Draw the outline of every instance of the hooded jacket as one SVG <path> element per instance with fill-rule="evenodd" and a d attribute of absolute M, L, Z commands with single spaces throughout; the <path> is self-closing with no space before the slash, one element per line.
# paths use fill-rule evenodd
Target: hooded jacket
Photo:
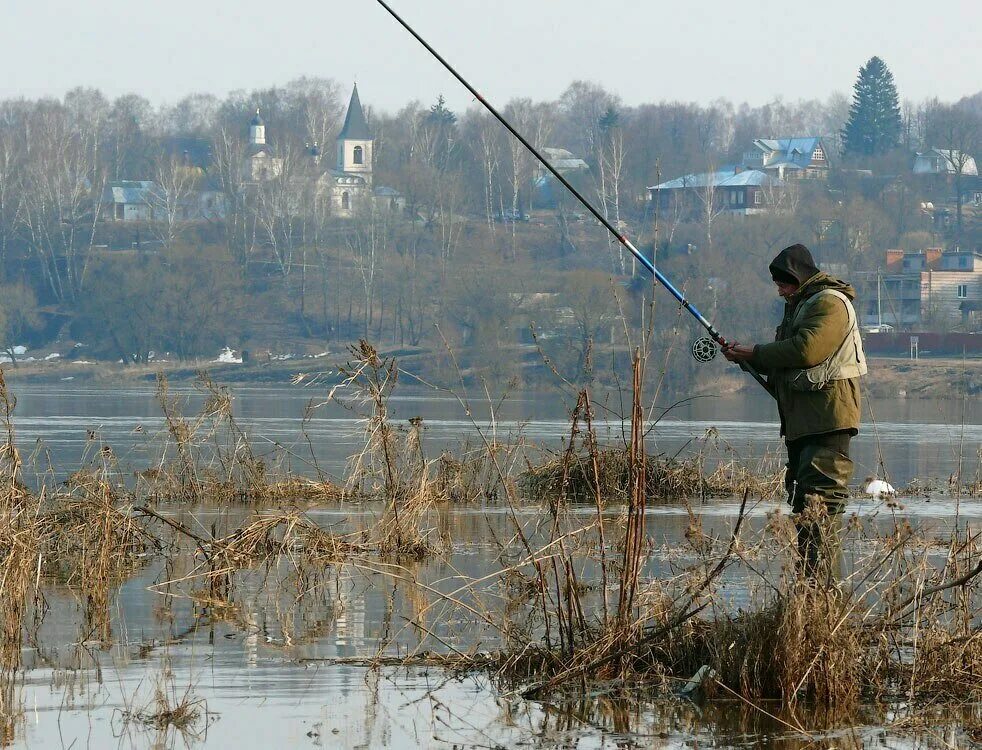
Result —
<path fill-rule="evenodd" d="M 850 325 L 849 311 L 841 299 L 833 295 L 824 295 L 810 304 L 796 320 L 796 315 L 801 304 L 825 289 L 835 289 L 851 300 L 855 299 L 855 291 L 852 286 L 818 270 L 806 248 L 797 244 L 781 252 L 769 267 L 773 276 L 792 276 L 800 283 L 799 289 L 787 302 L 781 324 L 777 327 L 775 343 L 756 345 L 750 364 L 767 376 L 777 400 L 782 424 L 782 433 L 788 441 L 843 430 L 857 434 L 861 415 L 860 378 L 831 381 L 823 390 L 803 391 L 790 387 L 789 381 L 793 372 L 818 365 L 834 354 L 842 344 Z"/>

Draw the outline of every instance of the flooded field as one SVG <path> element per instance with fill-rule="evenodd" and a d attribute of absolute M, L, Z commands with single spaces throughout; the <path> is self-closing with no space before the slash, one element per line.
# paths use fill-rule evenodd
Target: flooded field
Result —
<path fill-rule="evenodd" d="M 751 747 L 965 747 L 982 721 L 982 706 L 945 707 L 865 706 L 840 725 L 802 711 L 791 716 L 775 702 L 751 707 L 728 695 L 693 701 L 653 687 L 649 695 L 605 683 L 578 697 L 529 700 L 502 688 L 490 675 L 395 663 L 409 654 L 488 651 L 501 645 L 499 632 L 433 593 L 451 592 L 498 569 L 502 552 L 492 540 L 508 537 L 510 521 L 501 509 L 459 509 L 441 521 L 452 543 L 429 560 L 397 562 L 398 572 L 362 560 L 301 575 L 288 558 L 238 574 L 233 597 L 221 604 L 211 599 L 190 555 L 178 561 L 154 562 L 119 585 L 108 604 L 109 629 L 101 632 L 83 592 L 55 584 L 44 588 L 46 615 L 22 647 L 22 667 L 6 690 L 4 709 L 11 717 L 5 740 L 14 747 L 268 747 L 270 742 L 289 747 L 397 748 L 572 747 L 582 748 L 716 746 Z M 690 521 L 686 507 L 651 508 L 646 519 L 651 548 L 644 576 L 670 578 L 696 559 L 683 540 Z M 957 522 L 952 504 L 915 502 L 908 507 L 912 518 L 931 518 L 922 528 L 941 537 L 956 524 L 982 526 L 982 508 L 963 508 Z M 719 586 L 721 607 L 749 607 L 757 581 L 770 563 L 728 571 Z M 380 507 L 313 509 L 308 515 L 325 528 L 370 526 L 383 514 Z M 156 726 L 137 715 L 153 713 L 158 691 L 164 691 L 169 705 L 191 700 L 198 712 L 188 727 Z M 167 510 L 169 516 L 190 527 L 235 526 L 247 513 L 201 508 Z M 724 532 L 737 520 L 737 503 L 716 502 L 694 510 L 705 520 L 707 533 Z M 848 570 L 871 551 L 858 540 L 846 545 Z M 773 506 L 764 504 L 751 510 L 752 526 L 760 528 Z M 869 522 L 882 509 L 850 508 Z M 483 593 L 502 601 L 496 576 Z M 532 529 L 541 514 L 528 511 L 520 521 Z"/>
<path fill-rule="evenodd" d="M 143 467 L 156 454 L 160 443 L 154 439 L 163 423 L 152 382 L 141 386 L 76 386 L 69 384 L 16 386 L 18 435 L 25 447 L 41 439 L 54 467 L 72 467 L 92 449 L 92 440 L 111 445 L 122 461 Z M 895 399 L 866 401 L 863 430 L 854 442 L 857 480 L 878 472 L 881 455 L 893 484 L 905 484 L 914 478 L 947 480 L 952 473 L 978 471 L 982 433 L 982 399 L 941 401 Z M 259 454 L 273 454 L 280 445 L 294 452 L 293 471 L 312 473 L 315 460 L 325 472 L 342 474 L 346 460 L 364 446 L 364 423 L 357 416 L 326 401 L 327 388 L 235 386 L 233 390 L 235 412 Z M 672 455 L 713 431 L 739 455 L 746 458 L 782 450 L 776 408 L 767 395 L 698 398 L 669 409 L 670 404 L 651 409 L 658 421 L 648 437 L 649 449 Z M 494 433 L 504 440 L 520 436 L 537 445 L 555 448 L 569 432 L 569 413 L 576 399 L 552 391 L 544 393 L 516 392 L 495 406 Z M 427 444 L 435 452 L 476 438 L 474 424 L 455 397 L 430 391 L 399 389 L 389 401 L 393 421 L 422 416 Z M 619 440 L 625 437 L 621 420 L 598 423 L 600 439 Z M 478 425 L 489 425 L 487 400 L 475 398 L 471 404 Z M 203 398 L 190 386 L 173 386 L 176 393 L 187 396 L 189 409 L 198 408 Z M 624 413 L 626 408 L 612 398 L 607 402 L 615 412 Z M 319 405 L 306 422 L 302 419 L 310 402 Z"/>
<path fill-rule="evenodd" d="M 931 594 L 931 587 L 968 574 L 981 546 L 982 504 L 948 484 L 949 475 L 975 476 L 982 431 L 976 405 L 875 403 L 876 421 L 859 442 L 860 471 L 874 472 L 881 458 L 898 486 L 916 477 L 939 479 L 937 490 L 895 500 L 857 497 L 847 510 L 843 574 L 850 597 L 839 624 L 868 606 L 859 624 L 886 639 L 882 660 L 898 671 L 878 671 L 877 660 L 857 657 L 857 681 L 876 675 L 883 685 L 858 685 L 859 699 L 845 711 L 819 706 L 820 698 L 763 699 L 727 672 L 752 645 L 741 628 L 749 614 L 768 610 L 793 567 L 784 536 L 787 519 L 779 498 L 705 493 L 650 501 L 642 516 L 635 605 L 664 652 L 614 670 L 573 671 L 556 686 L 549 681 L 564 674 L 542 642 L 576 665 L 600 624 L 612 622 L 623 580 L 620 554 L 631 523 L 624 505 L 530 499 L 505 481 L 479 496 L 442 494 L 417 507 L 413 495 L 392 503 L 366 497 L 326 500 L 306 486 L 261 503 L 178 502 L 125 492 L 167 453 L 179 472 L 182 453 L 170 444 L 152 388 L 127 390 L 23 388 L 13 422 L 21 450 L 60 482 L 83 460 L 106 469 L 95 482 L 76 476 L 53 513 L 79 516 L 69 532 L 45 532 L 65 555 L 49 564 L 40 550 L 24 557 L 25 606 L 19 612 L 17 644 L 7 628 L 0 709 L 0 743 L 14 747 L 242 747 L 411 748 L 844 747 L 967 747 L 982 740 L 982 708 L 971 685 L 981 685 L 977 579 Z M 309 391 L 277 389 L 235 390 L 240 438 L 300 476 L 350 476 L 350 458 L 366 448 L 366 420 L 333 405 L 300 424 Z M 647 450 L 672 456 L 689 451 L 751 467 L 773 467 L 778 432 L 767 403 L 715 400 L 674 409 L 649 432 Z M 495 455 L 519 488 L 523 463 L 562 449 L 572 406 L 557 398 L 525 394 L 503 404 L 483 433 L 523 447 L 520 462 L 507 451 Z M 455 400 L 410 394 L 390 399 L 392 423 L 423 416 L 422 446 L 397 434 L 436 467 L 441 449 L 482 442 Z M 686 684 L 710 653 L 721 675 L 691 690 Z M 834 676 L 835 647 L 822 646 L 808 671 Z M 455 481 L 417 476 L 407 460 L 406 480 L 458 488 L 465 464 L 456 465 Z M 106 561 L 91 540 L 113 539 L 120 558 Z M 598 419 L 598 438 L 618 439 L 623 425 Z M 733 630 L 732 641 L 715 639 L 706 628 L 721 621 Z M 851 631 L 840 640 L 845 650 L 865 636 Z M 3 586 L 8 596 L 15 566 L 6 565 Z M 186 406 L 190 415 L 204 400 L 196 395 Z M 228 431 L 207 438 L 226 446 Z M 958 663 L 943 675 L 938 659 Z M 937 685 L 916 671 L 936 671 Z"/>

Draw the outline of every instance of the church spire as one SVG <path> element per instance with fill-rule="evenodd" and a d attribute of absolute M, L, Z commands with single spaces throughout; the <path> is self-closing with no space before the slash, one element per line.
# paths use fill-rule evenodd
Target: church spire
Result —
<path fill-rule="evenodd" d="M 367 123 L 358 93 L 357 84 L 355 84 L 350 99 L 346 116 L 343 127 L 339 136 L 339 140 L 371 140 L 372 136 Z"/>

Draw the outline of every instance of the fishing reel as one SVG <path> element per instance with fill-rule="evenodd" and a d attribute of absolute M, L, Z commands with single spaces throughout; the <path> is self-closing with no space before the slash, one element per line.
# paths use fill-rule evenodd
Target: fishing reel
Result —
<path fill-rule="evenodd" d="M 690 350 L 693 357 L 697 362 L 704 363 L 708 363 L 714 360 L 718 352 L 718 347 L 715 341 L 709 337 L 701 337 L 693 342 Z"/>

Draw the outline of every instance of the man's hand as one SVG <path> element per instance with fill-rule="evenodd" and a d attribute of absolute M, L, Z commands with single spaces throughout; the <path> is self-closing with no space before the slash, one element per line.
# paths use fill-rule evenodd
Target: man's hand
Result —
<path fill-rule="evenodd" d="M 752 358 L 754 351 L 754 346 L 742 346 L 738 342 L 734 342 L 728 346 L 722 349 L 723 354 L 726 359 L 732 362 L 738 363 L 747 362 Z"/>

